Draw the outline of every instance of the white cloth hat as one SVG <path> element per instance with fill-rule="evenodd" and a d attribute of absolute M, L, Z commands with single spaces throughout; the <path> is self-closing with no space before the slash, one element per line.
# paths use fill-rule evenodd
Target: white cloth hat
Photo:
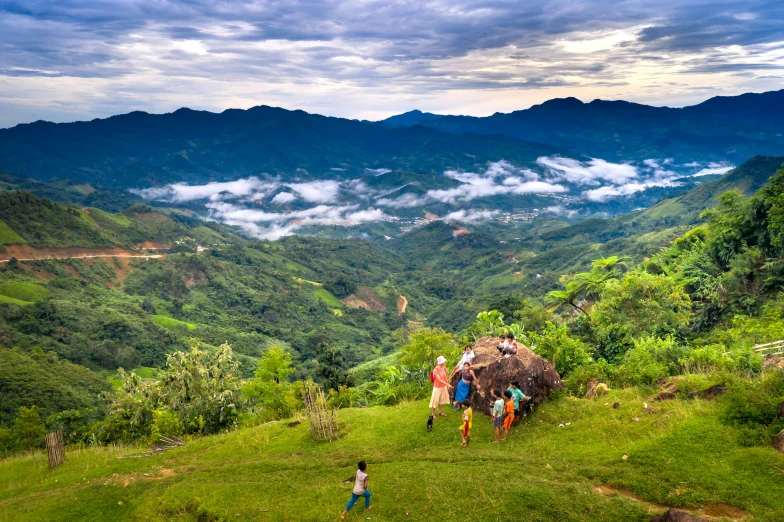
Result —
<path fill-rule="evenodd" d="M 446 363 L 446 358 L 443 356 L 438 356 L 437 360 L 437 364 L 441 365 L 442 364 Z"/>

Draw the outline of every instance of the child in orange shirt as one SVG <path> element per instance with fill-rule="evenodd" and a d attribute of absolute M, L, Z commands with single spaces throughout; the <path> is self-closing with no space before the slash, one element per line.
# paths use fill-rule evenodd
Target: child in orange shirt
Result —
<path fill-rule="evenodd" d="M 513 394 L 508 390 L 503 393 L 505 398 L 504 411 L 504 420 L 503 425 L 504 431 L 504 435 L 502 440 L 506 440 L 512 424 L 515 418 L 515 411 L 513 398 Z"/>

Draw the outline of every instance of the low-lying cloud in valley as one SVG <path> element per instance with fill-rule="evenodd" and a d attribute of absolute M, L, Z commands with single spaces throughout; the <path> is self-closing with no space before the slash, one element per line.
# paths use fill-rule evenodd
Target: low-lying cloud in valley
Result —
<path fill-rule="evenodd" d="M 366 169 L 366 178 L 344 179 L 288 180 L 253 177 L 231 181 L 192 185 L 179 183 L 133 191 L 146 199 L 179 203 L 202 201 L 210 218 L 240 227 L 252 236 L 265 239 L 277 239 L 294 233 L 306 226 L 331 225 L 349 226 L 384 221 L 394 222 L 407 219 L 424 211 L 441 213 L 446 221 L 473 223 L 495 219 L 500 212 L 530 211 L 531 199 L 508 199 L 530 195 L 551 199 L 553 204 L 543 205 L 542 211 L 558 208 L 558 215 L 571 216 L 585 203 L 608 203 L 616 198 L 629 197 L 654 187 L 677 187 L 694 178 L 725 173 L 734 167 L 724 163 L 691 163 L 678 165 L 669 159 L 648 159 L 640 163 L 614 163 L 599 159 L 582 160 L 556 156 L 539 157 L 531 168 L 519 167 L 503 160 L 489 164 L 484 170 L 476 172 L 449 170 L 443 173 L 443 188 L 425 189 L 419 179 L 391 186 L 396 178 L 390 178 L 386 184 L 367 186 L 366 181 L 392 172 L 386 168 Z M 503 204 L 496 201 L 503 196 Z"/>

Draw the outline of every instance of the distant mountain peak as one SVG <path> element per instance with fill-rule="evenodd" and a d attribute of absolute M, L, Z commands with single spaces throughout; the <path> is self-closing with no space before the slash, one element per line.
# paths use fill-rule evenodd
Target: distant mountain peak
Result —
<path fill-rule="evenodd" d="M 574 97 L 568 97 L 564 98 L 555 98 L 544 102 L 539 106 L 546 107 L 562 107 L 566 108 L 573 107 L 581 107 L 586 104 L 578 99 Z"/>
<path fill-rule="evenodd" d="M 377 122 L 384 125 L 394 127 L 407 127 L 417 125 L 425 121 L 431 121 L 439 119 L 444 116 L 427 112 L 423 112 L 419 109 L 415 109 Z"/>

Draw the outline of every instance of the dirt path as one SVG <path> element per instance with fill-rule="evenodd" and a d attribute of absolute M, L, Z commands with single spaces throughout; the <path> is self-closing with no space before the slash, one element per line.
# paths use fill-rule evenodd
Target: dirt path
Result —
<path fill-rule="evenodd" d="M 30 261 L 51 259 L 94 258 L 108 258 L 112 257 L 123 258 L 159 258 L 164 256 L 161 254 L 146 254 L 123 248 L 118 247 L 106 248 L 84 248 L 80 247 L 60 248 L 35 248 L 28 245 L 7 245 L 4 251 L 0 253 L 0 263 L 9 262 L 13 257 L 20 261 Z"/>
<path fill-rule="evenodd" d="M 51 259 L 70 259 L 107 258 L 111 258 L 115 257 L 120 258 L 128 258 L 151 259 L 164 257 L 164 254 L 123 254 L 119 255 L 115 254 L 97 254 L 95 255 L 81 255 L 59 256 L 44 256 L 28 258 L 17 258 L 18 261 L 31 261 Z M 0 263 L 6 263 L 10 261 L 10 259 L 0 259 Z"/>

